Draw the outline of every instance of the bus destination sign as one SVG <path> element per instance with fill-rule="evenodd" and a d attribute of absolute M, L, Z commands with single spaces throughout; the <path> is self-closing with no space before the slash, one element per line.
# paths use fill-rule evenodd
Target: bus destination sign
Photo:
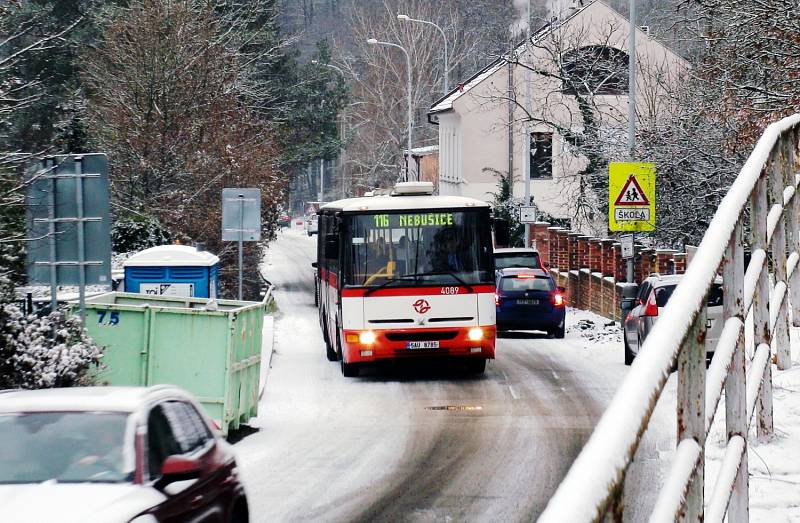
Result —
<path fill-rule="evenodd" d="M 438 227 L 452 225 L 454 224 L 453 213 L 417 213 L 413 214 L 380 214 L 374 216 L 375 224 L 375 228 L 420 227 Z"/>

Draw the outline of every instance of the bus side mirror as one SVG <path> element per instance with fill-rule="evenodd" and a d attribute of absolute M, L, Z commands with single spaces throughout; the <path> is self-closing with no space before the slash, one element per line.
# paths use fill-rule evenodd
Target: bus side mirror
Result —
<path fill-rule="evenodd" d="M 335 236 L 326 236 L 324 246 L 324 254 L 326 259 L 334 259 L 338 258 L 338 253 L 339 249 L 338 238 Z"/>

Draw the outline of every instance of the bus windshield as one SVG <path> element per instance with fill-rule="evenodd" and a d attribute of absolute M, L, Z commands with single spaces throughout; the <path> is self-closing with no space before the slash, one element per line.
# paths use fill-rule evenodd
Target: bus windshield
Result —
<path fill-rule="evenodd" d="M 345 229 L 345 285 L 373 287 L 395 283 L 404 286 L 477 284 L 482 283 L 493 283 L 493 266 L 489 217 L 487 211 L 440 211 L 435 212 L 411 211 L 394 213 L 353 215 L 346 218 L 348 225 Z"/>

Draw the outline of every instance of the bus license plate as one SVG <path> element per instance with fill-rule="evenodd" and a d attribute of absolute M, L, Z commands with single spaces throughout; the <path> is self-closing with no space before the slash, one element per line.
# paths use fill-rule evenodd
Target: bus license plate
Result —
<path fill-rule="evenodd" d="M 439 348 L 439 341 L 417 341 L 413 342 L 409 341 L 411 342 L 407 342 L 407 349 L 434 349 Z"/>
<path fill-rule="evenodd" d="M 516 304 L 523 305 L 539 305 L 539 300 L 537 299 L 518 299 Z"/>

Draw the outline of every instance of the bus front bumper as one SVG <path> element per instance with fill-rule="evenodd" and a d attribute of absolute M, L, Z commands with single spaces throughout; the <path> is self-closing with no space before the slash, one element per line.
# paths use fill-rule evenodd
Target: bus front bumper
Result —
<path fill-rule="evenodd" d="M 399 329 L 385 330 L 344 330 L 343 335 L 343 349 L 347 363 L 370 362 L 389 359 L 432 357 L 465 357 L 493 359 L 495 354 L 496 327 L 493 325 L 476 327 Z M 480 329 L 480 338 L 476 335 Z"/>

